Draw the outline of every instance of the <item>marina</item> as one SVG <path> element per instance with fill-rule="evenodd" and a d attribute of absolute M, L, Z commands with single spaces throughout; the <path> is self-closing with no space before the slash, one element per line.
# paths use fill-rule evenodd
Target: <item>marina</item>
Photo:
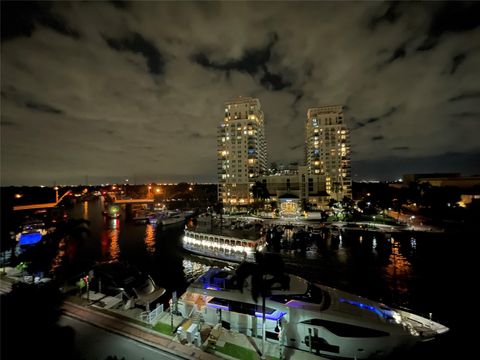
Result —
<path fill-rule="evenodd" d="M 263 221 L 249 217 L 227 217 L 223 219 L 201 216 L 188 220 L 187 226 L 160 226 L 151 223 L 139 224 L 128 218 L 124 208 L 120 205 L 117 218 L 103 217 L 104 200 L 100 197 L 94 200 L 78 202 L 68 213 L 70 217 L 88 220 L 90 233 L 83 243 L 76 245 L 75 258 L 92 259 L 92 264 L 119 260 L 135 266 L 141 271 L 151 275 L 153 282 L 165 290 L 153 302 L 129 302 L 136 319 L 147 316 L 146 309 L 169 308 L 172 291 L 178 294 L 178 308 L 186 322 L 197 316 L 188 303 L 193 295 L 203 307 L 202 323 L 211 330 L 221 323 L 227 330 L 241 333 L 247 327 L 243 334 L 261 341 L 261 302 L 254 303 L 248 289 L 240 296 L 237 290 L 230 292 L 232 305 L 220 299 L 211 303 L 212 298 L 225 296 L 226 281 L 217 283 L 213 289 L 198 288 L 199 281 L 211 271 L 231 272 L 244 260 L 255 261 L 255 249 L 266 253 L 278 251 L 292 280 L 292 289 L 304 286 L 302 291 L 290 295 L 300 296 L 310 283 L 315 284 L 341 307 L 343 312 L 373 314 L 380 319 L 385 317 L 369 307 L 386 311 L 390 309 L 401 316 L 402 328 L 408 333 L 408 324 L 417 324 L 411 329 L 422 333 L 411 345 L 435 337 L 432 335 L 452 329 L 442 336 L 441 344 L 448 346 L 450 337 L 457 334 L 454 321 L 443 302 L 448 300 L 438 294 L 438 271 L 443 268 L 434 265 L 435 258 L 441 259 L 444 255 L 431 258 L 428 254 L 434 241 L 438 250 L 449 252 L 448 239 L 443 239 L 444 235 L 436 233 L 417 233 L 412 241 L 412 233 L 363 230 L 337 223 L 325 226 L 310 222 L 275 222 L 271 219 Z M 266 319 L 268 332 L 267 343 L 314 355 L 329 354 L 322 339 L 340 351 L 349 351 L 347 346 L 336 343 L 334 333 L 327 337 L 324 324 L 320 327 L 310 324 L 311 335 L 304 331 L 299 339 L 303 339 L 303 346 L 295 346 L 285 338 L 281 343 L 275 330 L 278 325 L 286 331 L 290 308 L 283 303 L 269 299 L 266 307 L 270 309 Z M 120 305 L 118 296 L 112 294 L 98 298 L 114 311 L 121 313 L 129 300 L 125 297 Z M 246 315 L 237 311 L 241 301 L 257 306 L 252 319 L 240 320 Z M 356 357 L 376 351 L 383 352 L 382 357 L 396 358 L 386 350 L 364 345 L 353 350 L 364 349 Z M 421 260 L 431 262 L 430 268 L 436 270 L 435 275 L 415 270 L 415 263 Z M 270 243 L 275 236 L 280 238 L 280 248 L 276 250 Z M 298 242 L 302 237 L 306 242 L 307 250 L 304 254 Z M 96 299 L 95 291 L 101 290 L 92 283 L 90 290 L 92 299 Z M 327 312 L 320 312 L 321 319 L 326 319 Z M 220 323 L 217 309 L 223 311 Z M 302 304 L 302 313 L 309 307 Z M 393 306 L 381 308 L 382 304 L 390 304 Z M 302 329 L 307 329 L 307 324 L 302 324 Z M 372 283 L 367 279 L 377 279 Z M 410 342 L 405 340 L 405 348 Z"/>

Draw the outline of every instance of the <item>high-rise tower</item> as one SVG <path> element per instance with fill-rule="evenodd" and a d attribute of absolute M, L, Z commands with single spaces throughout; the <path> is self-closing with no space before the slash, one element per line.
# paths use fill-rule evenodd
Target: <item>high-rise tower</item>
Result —
<path fill-rule="evenodd" d="M 350 139 L 349 132 L 344 121 L 344 116 L 342 106 L 324 106 L 308 109 L 307 115 L 305 148 L 306 156 L 306 164 L 310 174 L 323 176 L 325 180 L 325 189 L 328 194 L 340 201 L 344 196 L 351 197 L 351 180 L 350 157 Z"/>
<path fill-rule="evenodd" d="M 264 118 L 259 99 L 247 97 L 240 97 L 231 101 L 225 102 L 224 118 L 218 129 L 218 160 L 217 164 L 219 185 L 218 192 L 218 199 L 225 205 L 240 205 L 247 204 L 253 201 L 251 187 L 259 175 L 267 170 L 267 154 L 264 130 Z"/>

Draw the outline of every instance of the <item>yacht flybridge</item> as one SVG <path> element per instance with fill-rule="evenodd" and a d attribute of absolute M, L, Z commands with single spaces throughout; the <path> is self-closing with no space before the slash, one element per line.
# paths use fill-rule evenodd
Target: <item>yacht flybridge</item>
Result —
<path fill-rule="evenodd" d="M 391 308 L 379 303 L 329 287 L 309 282 L 299 277 L 290 275 L 289 287 L 285 290 L 272 290 L 272 295 L 266 298 L 266 338 L 270 341 L 322 356 L 361 359 L 386 356 L 398 349 L 407 348 L 419 342 L 431 340 L 440 334 L 447 332 L 449 328 L 430 320 L 408 312 Z M 262 307 L 260 298 L 258 304 L 253 301 L 250 290 L 251 278 L 247 278 L 242 292 L 237 289 L 235 272 L 212 268 L 191 284 L 179 301 L 178 306 L 183 315 L 189 317 L 195 312 L 200 313 L 206 323 L 213 325 L 221 322 L 224 327 L 251 336 L 262 337 Z"/>

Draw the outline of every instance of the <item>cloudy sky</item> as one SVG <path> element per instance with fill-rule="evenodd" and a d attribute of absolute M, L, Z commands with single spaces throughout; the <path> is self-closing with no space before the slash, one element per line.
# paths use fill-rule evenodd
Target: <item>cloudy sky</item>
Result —
<path fill-rule="evenodd" d="M 121 181 L 128 178 L 138 183 L 152 181 L 216 181 L 216 129 L 223 117 L 223 102 L 239 95 L 259 97 L 265 114 L 269 162 L 302 162 L 304 128 L 307 108 L 342 103 L 351 133 L 353 179 L 394 179 L 404 173 L 443 171 L 480 174 L 480 4 L 412 3 L 243 2 L 201 3 L 138 2 L 8 3 L 2 2 L 1 57 L 1 185 L 22 184 L 84 183 L 87 175 L 90 183 Z"/>

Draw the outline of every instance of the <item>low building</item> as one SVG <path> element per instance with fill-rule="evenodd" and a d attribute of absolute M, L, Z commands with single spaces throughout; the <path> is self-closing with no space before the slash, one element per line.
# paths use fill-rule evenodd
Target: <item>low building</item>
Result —
<path fill-rule="evenodd" d="M 420 184 L 428 183 L 432 186 L 441 187 L 455 187 L 459 188 L 464 189 L 472 188 L 476 186 L 480 186 L 480 176 L 462 176 L 458 173 L 436 173 L 432 174 L 411 174 L 403 175 L 403 185 L 408 187 L 411 183 L 416 182 Z"/>
<path fill-rule="evenodd" d="M 270 201 L 276 201 L 279 206 L 280 213 L 285 216 L 292 215 L 298 215 L 303 208 L 306 207 L 312 210 L 322 210 L 327 207 L 330 197 L 326 191 L 326 184 L 324 180 L 324 176 L 319 175 L 309 174 L 307 166 L 300 166 L 295 170 L 291 170 L 279 172 L 275 174 L 261 176 L 258 180 L 264 183 L 270 196 Z"/>

